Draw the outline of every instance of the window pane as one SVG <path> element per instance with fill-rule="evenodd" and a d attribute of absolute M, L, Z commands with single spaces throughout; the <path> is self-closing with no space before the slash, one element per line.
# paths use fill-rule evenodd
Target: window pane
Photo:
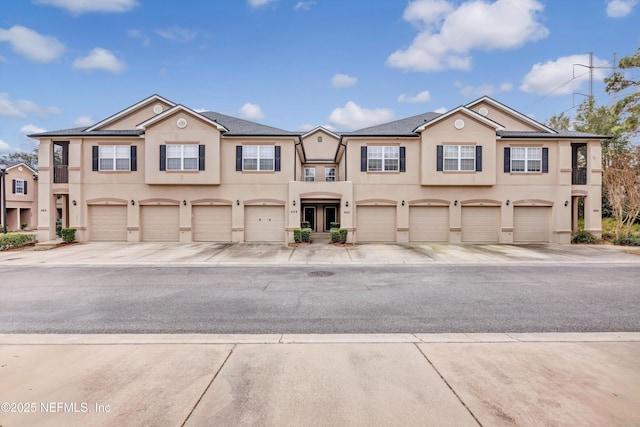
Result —
<path fill-rule="evenodd" d="M 166 153 L 167 157 L 181 157 L 181 146 L 179 145 L 172 144 L 166 146 Z"/>
<path fill-rule="evenodd" d="M 382 169 L 382 159 L 374 159 L 370 158 L 368 161 L 368 170 L 371 171 L 381 171 Z"/>
<path fill-rule="evenodd" d="M 130 154 L 130 146 L 117 146 L 115 147 L 116 153 L 116 157 L 119 158 L 129 158 Z"/>
<path fill-rule="evenodd" d="M 512 160 L 511 163 L 511 171 L 514 172 L 524 172 L 525 170 L 525 161 L 523 160 Z"/>
<path fill-rule="evenodd" d="M 116 159 L 116 170 L 122 171 L 131 169 L 130 168 L 129 165 L 129 160 L 128 158 L 126 159 Z"/>
<path fill-rule="evenodd" d="M 528 168 L 527 169 L 528 172 L 541 172 L 541 161 L 539 160 L 529 160 L 527 163 Z"/>
<path fill-rule="evenodd" d="M 274 168 L 274 162 L 273 158 L 261 158 L 259 163 L 260 167 L 259 169 L 261 170 L 272 171 Z"/>
<path fill-rule="evenodd" d="M 453 170 L 458 170 L 458 160 L 456 159 L 445 159 L 444 162 L 444 170 L 450 171 Z"/>
<path fill-rule="evenodd" d="M 198 168 L 198 159 L 196 158 L 185 158 L 184 161 L 184 170 L 197 170 Z"/>
<path fill-rule="evenodd" d="M 384 170 L 387 171 L 398 171 L 399 169 L 399 163 L 397 158 L 395 159 L 386 159 L 385 161 Z"/>
<path fill-rule="evenodd" d="M 510 151 L 511 153 L 511 159 L 514 160 L 524 160 L 525 158 L 525 152 L 526 152 L 525 148 L 517 147 L 512 147 Z"/>
<path fill-rule="evenodd" d="M 114 147 L 112 146 L 99 146 L 99 156 L 100 158 L 107 157 L 113 157 L 114 155 Z"/>
<path fill-rule="evenodd" d="M 260 146 L 259 149 L 259 153 L 261 158 L 270 157 L 268 158 L 273 158 L 274 156 L 275 151 L 274 150 L 274 146 Z"/>
<path fill-rule="evenodd" d="M 243 146 L 242 150 L 244 159 L 245 158 L 257 158 L 258 151 L 258 147 L 256 146 Z"/>
<path fill-rule="evenodd" d="M 335 180 L 335 168 L 325 168 L 325 181 L 332 182 L 336 181 Z"/>
<path fill-rule="evenodd" d="M 384 154 L 385 158 L 398 158 L 399 156 L 399 147 L 395 146 L 390 146 L 392 147 L 384 147 Z"/>
<path fill-rule="evenodd" d="M 475 169 L 475 159 L 461 159 L 460 162 L 460 170 L 465 171 L 474 171 Z"/>
<path fill-rule="evenodd" d="M 540 147 L 534 147 L 528 149 L 527 157 L 530 159 L 535 160 L 541 160 L 542 158 L 542 148 Z"/>
<path fill-rule="evenodd" d="M 383 156 L 383 147 L 375 146 L 371 146 L 367 147 L 367 153 L 368 159 L 381 159 Z"/>
<path fill-rule="evenodd" d="M 99 161 L 99 170 L 113 170 L 113 159 L 111 158 L 101 158 Z"/>
<path fill-rule="evenodd" d="M 470 146 L 466 145 L 468 146 L 460 146 L 460 157 L 463 158 L 475 158 L 475 146 Z"/>
<path fill-rule="evenodd" d="M 183 152 L 183 154 L 185 158 L 189 157 L 194 158 L 198 158 L 199 153 L 199 149 L 197 145 L 184 145 Z"/>
<path fill-rule="evenodd" d="M 458 146 L 444 146 L 444 157 L 453 158 L 457 158 L 458 154 Z"/>
<path fill-rule="evenodd" d="M 181 168 L 181 159 L 179 158 L 168 158 L 167 161 L 167 170 L 180 170 Z"/>
<path fill-rule="evenodd" d="M 257 170 L 257 159 L 253 158 L 254 159 L 249 159 L 245 158 L 243 161 L 243 170 L 247 170 L 252 171 Z"/>

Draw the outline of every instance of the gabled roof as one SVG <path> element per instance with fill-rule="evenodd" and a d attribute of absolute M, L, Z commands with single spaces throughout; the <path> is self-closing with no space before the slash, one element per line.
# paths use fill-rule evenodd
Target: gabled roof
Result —
<path fill-rule="evenodd" d="M 353 136 L 419 136 L 415 131 L 417 127 L 424 123 L 440 116 L 439 113 L 430 112 L 382 124 L 361 129 L 355 131 L 342 133 L 344 137 Z"/>
<path fill-rule="evenodd" d="M 574 131 L 559 130 L 555 132 L 557 133 L 522 131 L 498 131 L 497 135 L 502 138 L 516 138 L 520 139 L 525 138 L 549 138 L 554 139 L 561 138 L 584 139 L 609 139 L 613 137 Z"/>
<path fill-rule="evenodd" d="M 171 101 L 164 98 L 156 94 L 151 96 L 121 111 L 85 129 L 88 132 L 93 131 L 98 129 L 123 117 L 140 108 L 153 102 L 160 101 L 166 103 L 172 107 L 177 105 Z"/>
<path fill-rule="evenodd" d="M 168 109 L 163 112 L 152 117 L 137 125 L 137 129 L 145 130 L 147 127 L 172 115 L 179 111 L 182 111 L 199 118 L 217 128 L 221 132 L 227 132 L 228 130 L 226 127 L 204 115 L 198 113 L 182 105 L 176 105 L 169 109 Z"/>
<path fill-rule="evenodd" d="M 470 116 L 471 116 L 477 120 L 482 122 L 493 128 L 497 131 L 505 129 L 504 127 L 498 123 L 468 108 L 464 106 L 460 106 L 436 117 L 431 120 L 424 123 L 417 127 L 413 132 L 421 132 L 428 127 L 453 115 L 461 112 Z"/>
<path fill-rule="evenodd" d="M 224 135 L 227 136 L 292 136 L 296 137 L 301 134 L 298 132 L 291 132 L 281 129 L 233 117 L 210 111 L 198 113 L 211 120 L 224 126 L 227 130 Z"/>
<path fill-rule="evenodd" d="M 7 167 L 7 170 L 14 168 L 21 165 L 29 169 L 33 174 L 37 174 L 37 171 L 30 165 L 23 161 L 19 161 L 13 160 L 3 159 L 2 162 L 6 163 Z"/>
<path fill-rule="evenodd" d="M 138 136 L 144 133 L 143 131 L 139 130 L 100 130 L 88 132 L 86 127 L 80 127 L 76 128 L 45 132 L 34 134 L 30 134 L 26 136 L 33 138 L 46 137 L 72 137 L 77 136 L 81 137 L 90 136 Z"/>
<path fill-rule="evenodd" d="M 501 103 L 488 96 L 483 96 L 468 104 L 464 107 L 470 108 L 480 103 L 485 102 L 500 110 L 516 117 L 532 126 L 533 126 L 539 129 L 543 132 L 547 132 L 556 133 L 556 130 L 546 126 L 543 124 Z"/>
<path fill-rule="evenodd" d="M 339 134 L 326 128 L 322 126 L 316 126 L 316 127 L 305 133 L 301 135 L 301 138 L 305 138 L 311 135 L 316 132 L 321 131 L 322 131 L 336 138 L 340 138 Z"/>

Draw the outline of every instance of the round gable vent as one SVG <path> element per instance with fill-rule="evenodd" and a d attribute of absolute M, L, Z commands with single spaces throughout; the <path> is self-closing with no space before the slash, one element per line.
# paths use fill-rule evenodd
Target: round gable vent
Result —
<path fill-rule="evenodd" d="M 158 104 L 153 107 L 153 112 L 156 114 L 160 114 L 163 110 L 163 106 L 159 104 Z"/>
<path fill-rule="evenodd" d="M 186 127 L 188 123 L 186 119 L 184 118 L 179 118 L 176 123 L 179 128 L 182 129 Z"/>
<path fill-rule="evenodd" d="M 481 107 L 478 112 L 483 116 L 488 116 L 489 110 L 485 107 Z"/>
<path fill-rule="evenodd" d="M 465 125 L 465 124 L 464 120 L 460 119 L 457 119 L 454 123 L 454 127 L 459 130 L 463 129 Z"/>

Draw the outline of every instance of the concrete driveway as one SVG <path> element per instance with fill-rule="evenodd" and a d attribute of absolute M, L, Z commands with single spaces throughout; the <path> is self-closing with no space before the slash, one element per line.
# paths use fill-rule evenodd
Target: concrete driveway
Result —
<path fill-rule="evenodd" d="M 360 244 L 352 246 L 334 246 L 327 243 L 316 243 L 304 246 L 290 247 L 279 244 L 242 243 L 236 244 L 208 243 L 159 243 L 94 242 L 90 243 L 78 243 L 47 250 L 30 249 L 18 251 L 0 252 L 0 262 L 4 265 L 45 265 L 49 264 L 112 265 L 186 264 L 191 265 L 309 265 L 328 264 L 357 265 L 403 264 L 418 265 L 439 263 L 454 264 L 553 263 L 640 263 L 640 250 L 635 251 L 631 248 L 607 245 L 560 245 L 556 244 L 534 245 L 459 244 Z"/>

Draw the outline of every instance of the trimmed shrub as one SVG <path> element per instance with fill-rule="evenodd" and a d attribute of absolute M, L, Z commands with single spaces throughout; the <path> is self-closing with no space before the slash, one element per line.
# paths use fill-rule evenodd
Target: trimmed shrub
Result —
<path fill-rule="evenodd" d="M 62 238 L 65 243 L 70 243 L 74 241 L 75 239 L 76 228 L 63 228 L 61 231 Z"/>
<path fill-rule="evenodd" d="M 21 229 L 24 230 L 26 229 L 28 224 L 26 223 L 22 223 L 21 225 Z"/>
<path fill-rule="evenodd" d="M 312 232 L 311 228 L 304 228 L 301 230 L 301 234 L 302 242 L 311 242 L 311 232 Z"/>
<path fill-rule="evenodd" d="M 308 221 L 301 221 L 301 228 L 303 229 L 310 228 L 310 222 Z"/>
<path fill-rule="evenodd" d="M 591 233 L 583 230 L 576 233 L 572 236 L 572 238 L 571 242 L 575 244 L 591 244 L 598 243 L 598 238 Z"/>
<path fill-rule="evenodd" d="M 35 235 L 31 234 L 0 234 L 0 250 L 3 250 L 23 246 L 28 244 L 35 243 Z"/>
<path fill-rule="evenodd" d="M 627 246 L 640 246 L 640 237 L 634 235 L 631 235 L 627 236 L 621 237 L 612 242 L 616 245 Z"/>
<path fill-rule="evenodd" d="M 330 239 L 331 243 L 340 243 L 340 229 L 336 228 L 331 228 L 330 231 Z"/>
<path fill-rule="evenodd" d="M 340 237 L 340 243 L 345 244 L 347 240 L 348 231 L 345 229 L 339 229 Z"/>
<path fill-rule="evenodd" d="M 340 226 L 340 223 L 338 222 L 330 222 L 330 229 L 338 228 L 339 230 Z"/>
<path fill-rule="evenodd" d="M 62 232 L 62 221 L 61 219 L 57 219 L 56 222 L 56 236 L 58 237 L 62 237 L 61 230 Z"/>
<path fill-rule="evenodd" d="M 302 241 L 301 230 L 300 228 L 297 228 L 293 229 L 294 242 L 297 243 L 301 243 Z"/>

